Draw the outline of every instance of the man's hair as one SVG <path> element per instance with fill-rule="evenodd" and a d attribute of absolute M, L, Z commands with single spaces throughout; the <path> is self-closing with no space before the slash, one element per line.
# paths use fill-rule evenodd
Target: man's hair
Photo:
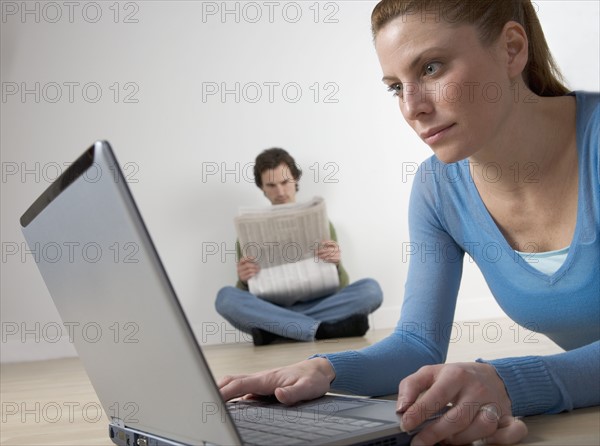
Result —
<path fill-rule="evenodd" d="M 410 14 L 420 14 L 422 20 L 426 18 L 438 21 L 443 20 L 454 25 L 467 24 L 475 25 L 479 33 L 480 41 L 486 46 L 496 40 L 507 21 L 515 21 L 524 27 L 528 40 L 529 59 L 523 73 L 523 79 L 530 90 L 540 96 L 559 96 L 569 93 L 559 69 L 551 54 L 534 7 L 530 0 L 381 0 L 372 11 L 371 23 L 373 37 L 376 38 L 380 30 L 395 18 Z"/>
<path fill-rule="evenodd" d="M 277 168 L 280 164 L 285 164 L 288 168 L 291 177 L 296 184 L 296 192 L 300 189 L 298 183 L 302 174 L 301 170 L 297 165 L 293 157 L 288 152 L 281 148 L 271 148 L 263 151 L 257 156 L 254 167 L 254 173 L 255 183 L 258 188 L 262 189 L 262 174 L 267 170 Z"/>

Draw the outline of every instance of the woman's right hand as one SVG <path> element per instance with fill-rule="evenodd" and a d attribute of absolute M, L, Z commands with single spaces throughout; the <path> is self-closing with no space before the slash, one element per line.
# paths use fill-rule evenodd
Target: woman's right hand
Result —
<path fill-rule="evenodd" d="M 249 279 L 256 275 L 259 272 L 260 268 L 253 257 L 244 257 L 240 259 L 237 265 L 237 271 L 239 279 L 244 283 L 247 283 Z"/>
<path fill-rule="evenodd" d="M 298 402 L 317 398 L 329 391 L 331 383 L 335 377 L 335 373 L 328 359 L 317 357 L 288 366 L 247 375 L 226 376 L 219 381 L 218 385 L 225 401 L 239 397 L 269 396 L 274 395 L 278 401 L 286 405 L 292 405 Z"/>

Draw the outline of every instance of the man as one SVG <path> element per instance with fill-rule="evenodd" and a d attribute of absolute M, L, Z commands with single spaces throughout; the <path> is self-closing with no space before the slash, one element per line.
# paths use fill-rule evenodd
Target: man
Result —
<path fill-rule="evenodd" d="M 334 228 L 330 222 L 330 233 L 331 239 L 323 242 L 316 254 L 322 260 L 336 265 L 338 272 L 340 285 L 336 293 L 308 301 L 298 302 L 286 307 L 280 306 L 262 299 L 250 293 L 248 287 L 248 280 L 259 272 L 259 266 L 251 257 L 241 257 L 241 249 L 237 243 L 238 259 L 237 267 L 238 281 L 236 287 L 226 286 L 219 291 L 215 303 L 217 311 L 234 326 L 240 330 L 252 334 L 254 345 L 266 345 L 278 339 L 291 339 L 300 341 L 364 335 L 368 329 L 368 314 L 380 307 L 382 300 L 382 292 L 377 282 L 372 279 L 365 279 L 349 284 L 348 276 L 341 263 L 339 249 Z M 254 168 L 255 183 L 263 192 L 266 198 L 274 205 L 294 203 L 299 189 L 298 182 L 302 173 L 289 153 L 279 147 L 263 151 L 257 158 Z"/>

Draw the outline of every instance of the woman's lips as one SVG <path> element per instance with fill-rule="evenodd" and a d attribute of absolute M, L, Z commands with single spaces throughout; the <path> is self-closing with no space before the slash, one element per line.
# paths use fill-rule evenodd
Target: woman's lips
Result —
<path fill-rule="evenodd" d="M 451 124 L 447 126 L 443 126 L 426 131 L 421 134 L 421 137 L 426 144 L 430 145 L 434 144 L 438 142 L 447 135 L 450 130 L 455 126 L 455 124 Z"/>

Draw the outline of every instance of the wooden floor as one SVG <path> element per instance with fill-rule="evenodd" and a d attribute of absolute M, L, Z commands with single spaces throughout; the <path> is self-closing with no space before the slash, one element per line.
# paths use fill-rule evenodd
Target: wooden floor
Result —
<path fill-rule="evenodd" d="M 84 370 L 77 358 L 1 365 L 1 385 L 2 417 L 0 429 L 0 444 L 5 445 L 111 445 L 107 432 L 107 420 Z M 391 330 L 373 330 L 364 337 L 306 343 L 284 343 L 256 348 L 248 343 L 205 346 L 204 351 L 215 377 L 231 374 L 246 373 L 284 365 L 303 359 L 313 354 L 365 347 L 386 336 Z M 448 362 L 471 361 L 479 357 L 491 358 L 531 354 L 550 354 L 561 350 L 543 336 L 518 329 L 509 321 L 485 321 L 478 324 L 458 323 L 454 328 Z M 600 409 L 596 407 L 558 415 L 530 417 L 525 419 L 530 432 L 524 443 L 534 445 L 600 445 Z"/>

